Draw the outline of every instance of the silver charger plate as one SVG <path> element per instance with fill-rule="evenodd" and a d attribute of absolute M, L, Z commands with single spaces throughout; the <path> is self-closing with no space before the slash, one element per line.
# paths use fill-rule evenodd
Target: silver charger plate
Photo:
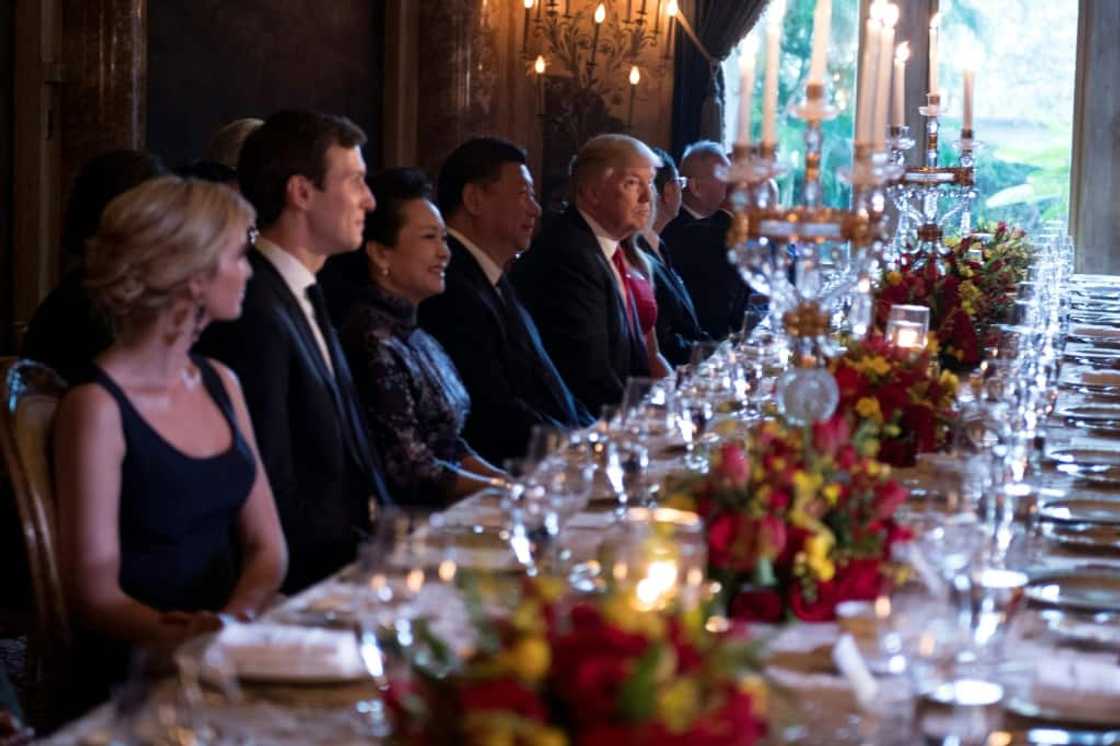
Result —
<path fill-rule="evenodd" d="M 1048 522 L 1041 525 L 1041 532 L 1043 537 L 1057 544 L 1083 550 L 1106 550 L 1115 551 L 1120 550 L 1120 526 Z"/>
<path fill-rule="evenodd" d="M 1064 447 L 1054 449 L 1047 453 L 1047 458 L 1060 463 L 1092 465 L 1101 465 L 1120 466 L 1120 450 Z"/>
<path fill-rule="evenodd" d="M 1061 570 L 1051 570 L 1034 573 L 1023 594 L 1032 602 L 1045 606 L 1054 606 L 1078 611 L 1099 612 L 1120 612 L 1120 568 L 1104 568 L 1097 566 L 1085 566 Z"/>
<path fill-rule="evenodd" d="M 1064 498 L 1045 503 L 1038 508 L 1038 516 L 1039 520 L 1066 523 L 1120 526 L 1120 500 L 1084 498 Z M 1120 576 L 1120 570 L 1116 573 Z"/>

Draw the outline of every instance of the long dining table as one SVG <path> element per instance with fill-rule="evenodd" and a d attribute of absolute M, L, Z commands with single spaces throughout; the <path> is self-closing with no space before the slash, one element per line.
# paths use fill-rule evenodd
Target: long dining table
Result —
<path fill-rule="evenodd" d="M 1036 469 L 1028 476 L 1027 530 L 1016 536 L 1014 550 L 1034 585 L 1040 587 L 1017 612 L 1016 625 L 1004 644 L 1005 661 L 1027 684 L 1006 689 L 998 705 L 997 738 L 988 743 L 1120 743 L 1120 383 L 1120 313 L 1115 320 L 1089 311 L 1079 315 L 1077 301 L 1055 407 L 1045 426 L 1045 444 Z M 236 698 L 226 690 L 203 687 L 201 700 L 185 692 L 181 677 L 154 682 L 141 709 L 127 714 L 119 701 L 107 702 L 45 741 L 54 744 L 124 744 L 122 733 L 130 730 L 151 743 L 334 744 L 378 742 L 354 708 L 377 691 L 370 677 L 358 676 L 325 685 L 282 681 L 243 683 Z M 937 719 L 914 693 L 914 678 L 904 666 L 874 669 L 868 686 L 866 662 L 844 662 L 852 627 L 844 621 L 755 627 L 751 632 L 766 639 L 770 742 L 810 744 L 913 744 Z M 500 496 L 488 490 L 455 505 L 422 527 L 462 566 L 493 572 L 517 572 L 518 557 L 499 542 L 480 540 L 503 521 Z M 274 607 L 260 622 L 347 631 L 354 625 L 348 610 L 363 576 L 352 566 Z M 921 522 L 929 512 L 944 511 L 943 497 L 967 478 L 964 458 L 945 454 L 922 460 L 917 468 L 897 472 L 914 494 L 904 510 Z M 594 557 L 613 520 L 611 511 L 587 511 L 572 517 L 561 536 L 574 556 Z M 1073 287 L 1089 300 L 1092 288 L 1116 287 L 1115 303 L 1120 309 L 1120 278 L 1078 276 Z M 453 616 L 454 605 L 435 595 L 425 613 Z M 675 453 L 655 466 L 666 473 L 684 467 Z M 949 707 L 943 718 L 967 717 Z M 454 636 L 458 621 L 450 619 L 446 633 Z"/>

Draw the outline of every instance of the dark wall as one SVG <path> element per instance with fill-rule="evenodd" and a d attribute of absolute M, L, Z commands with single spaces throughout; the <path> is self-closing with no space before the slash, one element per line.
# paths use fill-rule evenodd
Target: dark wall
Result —
<path fill-rule="evenodd" d="M 365 130 L 370 139 L 364 154 L 371 171 L 379 166 L 383 75 L 384 3 L 367 0 L 193 0 L 148 0 L 149 32 L 147 147 L 173 166 L 201 157 L 212 133 L 224 123 L 242 117 L 264 117 L 283 108 L 306 108 L 347 115 Z"/>
<path fill-rule="evenodd" d="M 13 199 L 12 186 L 14 175 L 13 153 L 14 139 L 13 116 L 14 62 L 14 3 L 0 3 L 0 355 L 12 354 L 15 348 L 14 312 L 12 287 L 13 273 L 13 236 L 12 215 Z"/>

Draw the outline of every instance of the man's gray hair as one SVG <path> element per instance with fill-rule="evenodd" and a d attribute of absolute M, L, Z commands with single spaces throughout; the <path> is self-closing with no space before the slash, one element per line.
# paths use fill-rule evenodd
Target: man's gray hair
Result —
<path fill-rule="evenodd" d="M 661 162 L 657 155 L 642 141 L 624 134 L 602 134 L 592 138 L 585 143 L 572 161 L 570 177 L 570 191 L 573 198 L 582 186 L 596 179 L 604 178 L 617 168 L 625 167 L 636 161 L 644 161 L 646 165 L 655 169 L 660 167 Z"/>
<path fill-rule="evenodd" d="M 680 170 L 682 174 L 693 176 L 688 171 L 693 164 L 720 162 L 728 160 L 724 147 L 719 143 L 709 140 L 702 140 L 690 144 L 685 149 L 680 164 Z"/>

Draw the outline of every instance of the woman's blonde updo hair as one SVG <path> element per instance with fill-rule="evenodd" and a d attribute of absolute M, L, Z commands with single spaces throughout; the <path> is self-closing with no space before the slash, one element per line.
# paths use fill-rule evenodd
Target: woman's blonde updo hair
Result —
<path fill-rule="evenodd" d="M 255 221 L 255 210 L 238 193 L 220 184 L 168 176 L 145 182 L 113 199 L 103 213 L 97 233 L 88 241 L 86 257 L 86 285 L 92 297 L 116 322 L 149 320 L 168 308 L 191 279 L 216 269 L 223 238 L 233 227 Z"/>

